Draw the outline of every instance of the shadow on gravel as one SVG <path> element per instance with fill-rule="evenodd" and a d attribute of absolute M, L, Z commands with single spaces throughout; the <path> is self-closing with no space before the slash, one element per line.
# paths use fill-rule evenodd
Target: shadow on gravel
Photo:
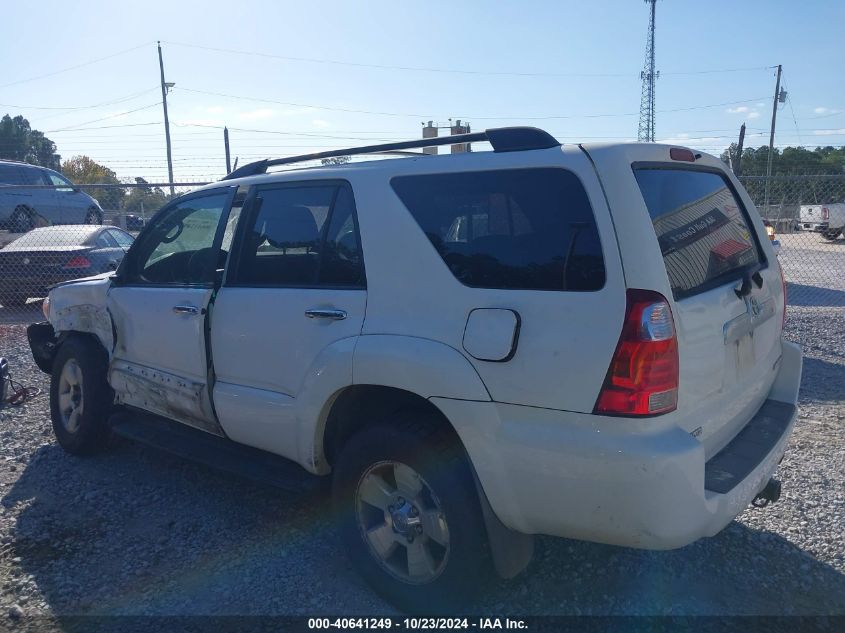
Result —
<path fill-rule="evenodd" d="M 787 289 L 788 305 L 807 307 L 836 307 L 845 306 L 845 291 L 821 287 L 787 282 Z"/>
<path fill-rule="evenodd" d="M 20 567 L 33 577 L 41 595 L 55 615 L 189 614 L 304 614 L 327 611 L 366 613 L 388 609 L 360 581 L 335 543 L 330 526 L 330 510 L 324 493 L 301 497 L 248 482 L 116 439 L 108 452 L 94 458 L 74 458 L 54 444 L 42 446 L 32 456 L 23 473 L 0 502 L 7 511 L 19 504 L 10 557 L 20 557 Z"/>
<path fill-rule="evenodd" d="M 0 324 L 28 324 L 39 321 L 43 321 L 44 317 L 42 311 L 42 301 L 39 299 L 28 303 L 22 306 L 16 306 L 8 307 L 0 305 Z"/>
<path fill-rule="evenodd" d="M 324 493 L 302 500 L 150 451 L 119 442 L 107 454 L 93 459 L 71 458 L 53 444 L 40 447 L 1 504 L 7 509 L 21 503 L 12 551 L 33 579 L 54 614 L 328 614 L 343 615 L 391 613 L 392 609 L 365 587 L 334 540 L 330 508 Z M 480 614 L 821 614 L 845 612 L 845 576 L 800 550 L 778 534 L 754 531 L 734 521 L 721 535 L 672 552 L 648 552 L 545 537 L 538 539 L 537 556 L 528 573 L 511 582 L 496 582 L 472 610 Z M 777 506 L 752 512 L 778 512 Z"/>
<path fill-rule="evenodd" d="M 801 388 L 799 394 L 799 404 L 806 402 L 838 402 L 845 398 L 845 365 L 843 361 L 833 362 L 822 359 L 804 356 Z"/>
<path fill-rule="evenodd" d="M 735 521 L 716 537 L 705 539 L 679 550 L 661 552 L 637 550 L 543 537 L 538 558 L 526 578 L 523 609 L 530 613 L 555 613 L 599 615 L 821 615 L 845 613 L 845 574 L 807 554 L 776 533 L 754 530 Z M 776 505 L 771 509 L 757 511 L 778 512 Z M 541 600 L 534 597 L 539 591 Z"/>

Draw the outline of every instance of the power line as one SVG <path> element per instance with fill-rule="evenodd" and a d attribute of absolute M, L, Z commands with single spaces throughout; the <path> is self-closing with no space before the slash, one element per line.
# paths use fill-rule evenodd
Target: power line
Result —
<path fill-rule="evenodd" d="M 53 134 L 61 132 L 63 133 L 70 132 L 84 132 L 90 130 L 108 129 L 145 126 L 154 125 L 161 125 L 161 121 L 148 122 L 106 126 L 71 128 L 65 128 L 63 129 L 50 131 L 49 133 Z M 153 106 L 144 106 L 148 108 Z M 159 105 L 158 103 L 152 105 Z"/>
<path fill-rule="evenodd" d="M 129 101 L 142 95 L 158 89 L 158 85 L 154 87 L 122 97 L 112 100 L 84 106 L 66 106 L 62 107 L 56 106 L 38 106 L 6 104 L 0 103 L 0 106 L 11 108 L 17 108 L 25 110 L 59 110 L 68 111 L 94 109 L 97 108 Z"/>
<path fill-rule="evenodd" d="M 255 51 L 239 50 L 169 41 L 165 41 L 166 44 L 183 47 L 222 53 L 251 56 L 289 61 L 374 69 L 383 70 L 472 75 L 516 77 L 553 77 L 558 78 L 569 77 L 573 78 L 578 77 L 632 77 L 633 73 L 570 73 L 548 72 L 496 71 L 465 69 L 440 68 L 436 67 L 391 65 L 344 61 L 333 59 L 282 55 Z M 754 67 L 688 71 L 679 71 L 664 73 L 671 75 L 692 75 L 751 71 L 772 69 L 771 65 Z"/>
<path fill-rule="evenodd" d="M 147 42 L 131 48 L 122 50 L 112 54 L 72 66 L 48 73 L 15 81 L 0 85 L 0 88 L 3 88 L 33 81 L 53 76 L 81 68 L 123 55 L 147 46 L 153 42 Z"/>
<path fill-rule="evenodd" d="M 177 87 L 176 90 L 247 101 L 270 103 L 292 107 L 299 107 L 331 111 L 384 116 L 423 118 L 432 117 L 432 113 L 405 113 L 370 111 L 282 101 L 207 91 L 182 87 Z M 587 118 L 596 118 L 638 116 L 638 112 L 630 113 L 616 113 L 542 116 L 518 115 L 483 116 L 464 114 L 455 116 L 471 120 L 549 120 Z M 705 105 L 663 110 L 657 111 L 663 113 L 688 111 L 748 103 L 759 101 L 765 97 L 740 100 Z M 204 127 L 215 127 L 220 129 L 224 126 L 209 126 Z"/>
<path fill-rule="evenodd" d="M 794 110 L 792 97 L 790 96 L 789 92 L 786 92 L 787 97 L 785 98 L 788 102 L 796 133 L 800 144 L 803 144 L 803 142 Z"/>
<path fill-rule="evenodd" d="M 130 114 L 161 105 L 161 101 L 150 104 L 131 110 L 88 121 L 63 128 L 55 130 L 51 130 L 45 133 L 52 133 L 66 131 L 72 131 L 82 129 L 78 126 L 85 126 L 91 123 L 107 120 Z"/>

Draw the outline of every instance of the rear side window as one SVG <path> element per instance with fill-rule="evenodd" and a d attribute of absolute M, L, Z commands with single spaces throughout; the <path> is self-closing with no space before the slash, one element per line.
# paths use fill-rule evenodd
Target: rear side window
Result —
<path fill-rule="evenodd" d="M 231 284 L 252 286 L 363 287 L 365 282 L 352 194 L 349 186 L 329 184 L 322 186 L 306 186 L 289 186 L 260 188 L 256 193 L 248 222 L 251 228 L 244 234 L 241 254 L 236 272 L 232 274 Z"/>
<path fill-rule="evenodd" d="M 46 183 L 41 178 L 37 169 L 7 164 L 0 164 L 0 184 L 13 185 L 42 185 Z"/>
<path fill-rule="evenodd" d="M 564 169 L 541 168 L 395 177 L 391 184 L 453 274 L 462 283 L 470 287 L 513 289 L 589 291 L 601 289 L 605 281 L 605 269 L 597 227 L 587 195 L 579 179 Z"/>
<path fill-rule="evenodd" d="M 692 296 L 742 277 L 745 271 L 760 264 L 763 260 L 746 211 L 729 186 L 723 175 L 706 171 L 663 168 L 635 168 L 634 173 L 653 223 L 675 299 Z"/>

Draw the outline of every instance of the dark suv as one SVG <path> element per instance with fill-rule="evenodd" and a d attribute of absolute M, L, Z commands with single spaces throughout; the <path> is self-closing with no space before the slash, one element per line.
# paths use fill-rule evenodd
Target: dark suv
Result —
<path fill-rule="evenodd" d="M 62 224 L 102 224 L 103 212 L 97 201 L 82 191 L 60 174 L 53 170 L 24 163 L 0 160 L 0 228 L 6 228 L 13 232 L 25 232 L 39 225 Z M 4 187 L 4 185 L 54 185 L 56 188 L 34 188 Z"/>

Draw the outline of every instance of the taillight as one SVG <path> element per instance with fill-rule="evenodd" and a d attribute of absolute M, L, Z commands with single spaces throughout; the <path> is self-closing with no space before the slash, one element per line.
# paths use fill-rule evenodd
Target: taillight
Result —
<path fill-rule="evenodd" d="M 91 265 L 91 261 L 87 258 L 83 256 L 79 255 L 74 257 L 67 262 L 63 267 L 65 269 L 72 269 L 89 268 Z"/>
<path fill-rule="evenodd" d="M 594 409 L 597 414 L 629 416 L 647 416 L 665 413 L 675 410 L 677 406 L 679 367 L 677 339 L 671 309 L 666 299 L 660 293 L 644 290 L 628 289 L 626 314 L 620 338 Z"/>
<path fill-rule="evenodd" d="M 780 273 L 782 284 L 783 313 L 782 316 L 782 329 L 784 328 L 787 316 L 787 286 L 783 269 L 778 261 L 778 266 Z"/>
<path fill-rule="evenodd" d="M 822 210 L 822 219 L 826 221 L 829 220 L 829 210 L 827 207 L 823 207 Z"/>

